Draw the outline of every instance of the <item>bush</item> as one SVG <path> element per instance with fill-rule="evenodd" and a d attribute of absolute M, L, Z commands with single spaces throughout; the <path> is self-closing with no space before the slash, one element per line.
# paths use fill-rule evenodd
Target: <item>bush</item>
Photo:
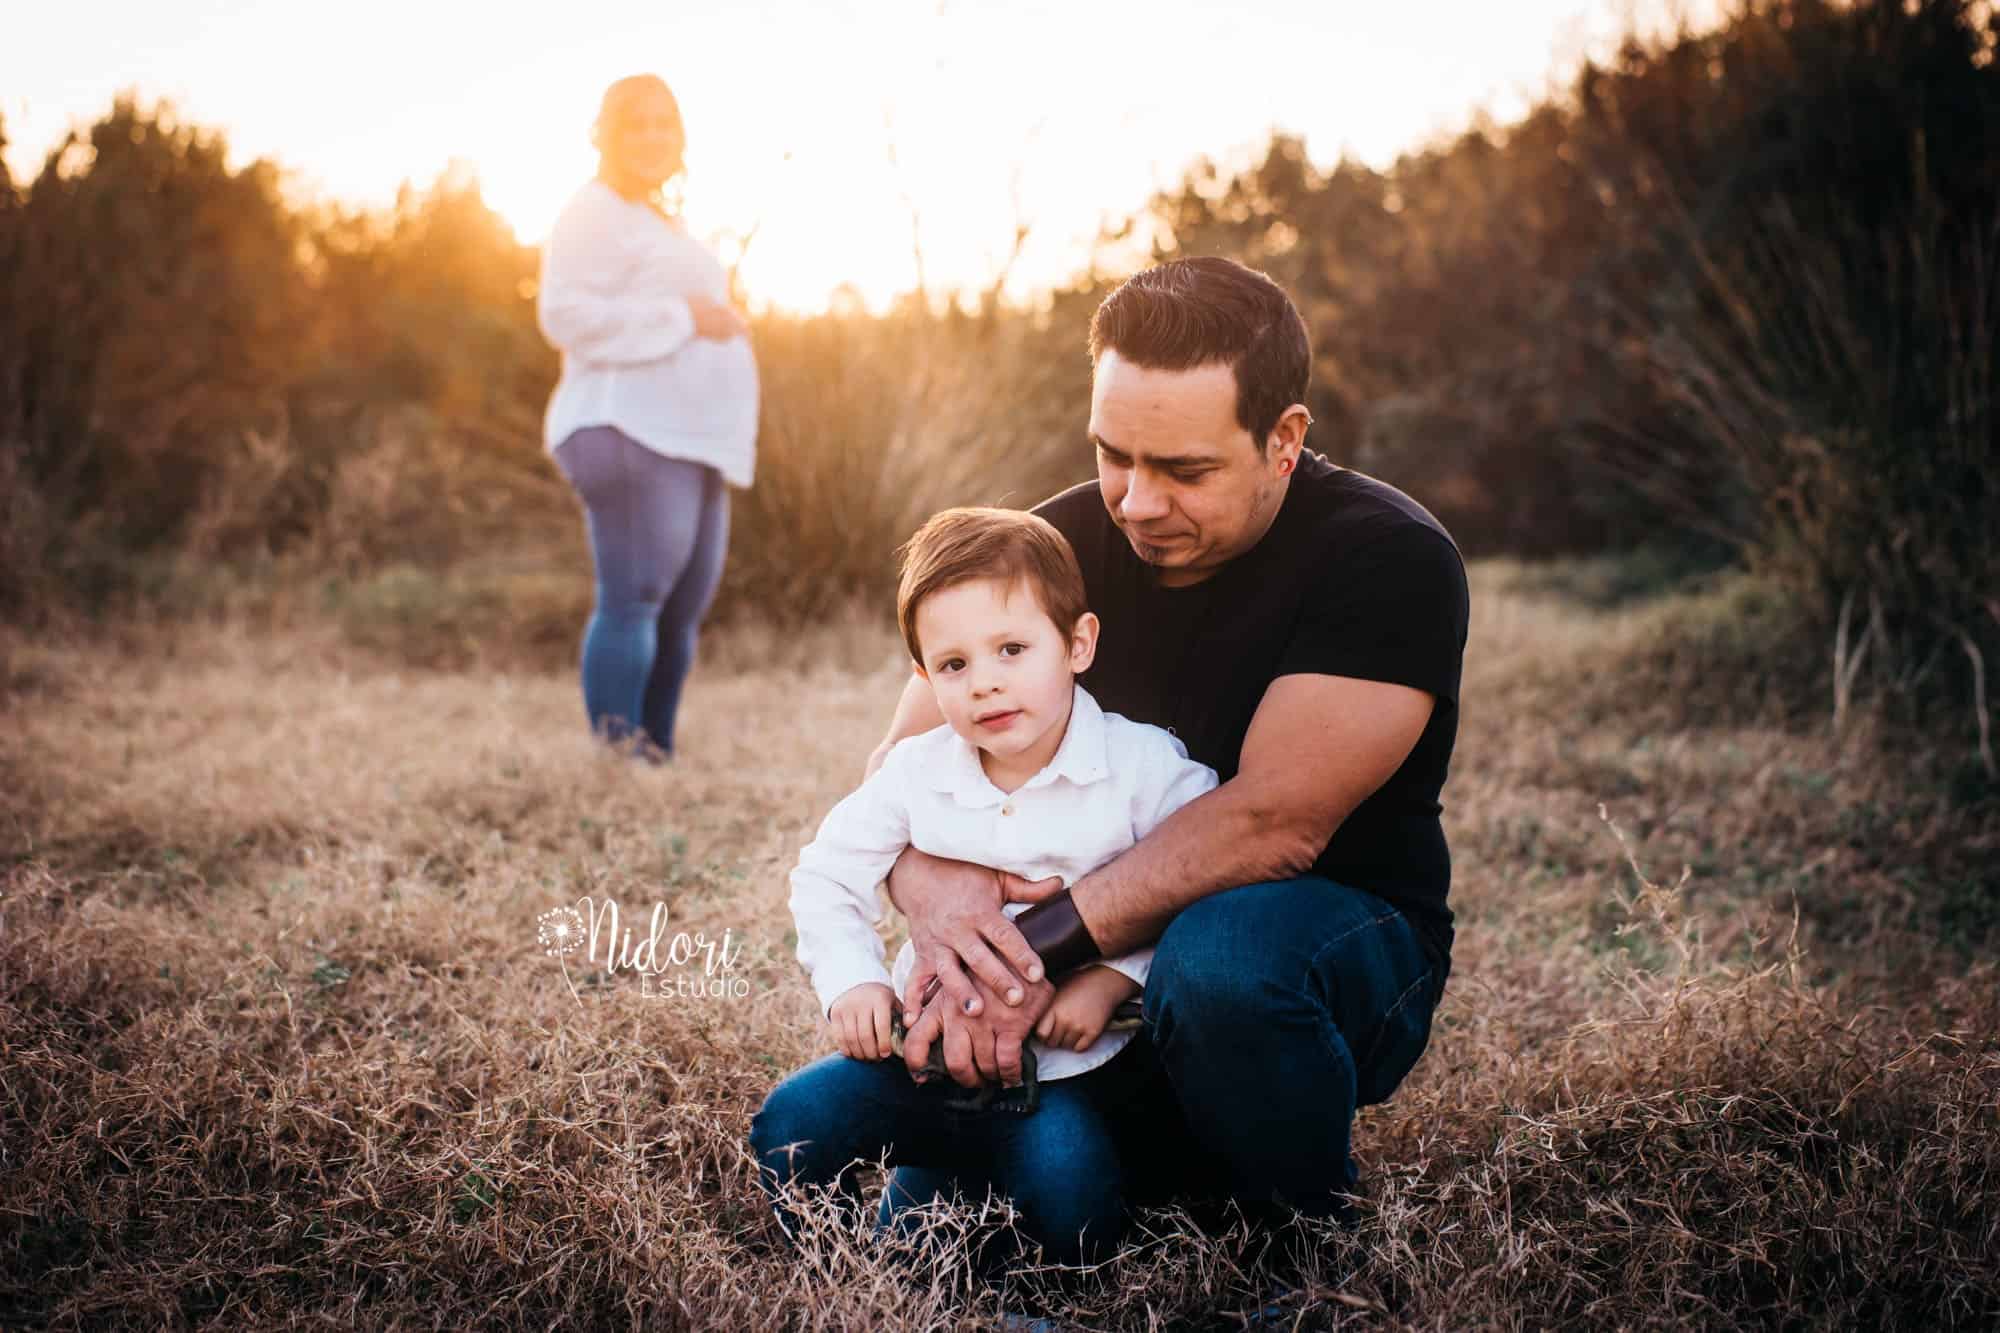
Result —
<path fill-rule="evenodd" d="M 1151 205 L 1156 254 L 1227 252 L 1270 271 L 1295 292 L 1314 327 L 1321 415 L 1332 453 L 1404 486 L 1437 512 L 1468 552 L 1534 555 L 1667 543 L 1733 557 L 1780 581 L 1823 646 L 1834 688 L 1816 701 L 1840 721 L 1868 688 L 1903 718 L 1974 739 L 1988 773 L 1996 772 L 1988 715 L 2000 639 L 2000 461 L 1992 406 L 2000 321 L 2000 73 L 1989 9 L 1963 0 L 1749 0 L 1712 31 L 1630 42 L 1512 127 L 1482 125 L 1376 173 L 1352 164 L 1317 173 L 1294 140 L 1275 139 L 1263 163 L 1227 181 L 1204 164 Z"/>
<path fill-rule="evenodd" d="M 1778 4 L 1744 14 L 1727 33 L 1702 44 L 1731 115 L 1712 118 L 1699 163 L 1677 161 L 1648 135 L 1628 135 L 1614 147 L 1629 189 L 1649 180 L 1657 227 L 1604 289 L 1624 375 L 1662 404 L 1663 424 L 1609 433 L 1606 456 L 1739 543 L 1752 563 L 1781 579 L 1833 641 L 1836 716 L 1844 712 L 1862 673 L 1905 698 L 1912 713 L 1945 700 L 1975 728 L 1990 772 L 1985 664 L 1999 649 L 2000 462 L 1992 403 L 2000 326 L 2000 146 L 1992 137 L 2000 83 L 1970 5 L 1944 2 L 1907 5 Z M 1608 116 L 1631 123 L 1652 112 L 1621 106 L 1644 92 L 1629 72 L 1595 88 Z"/>
<path fill-rule="evenodd" d="M 0 433 L 14 480 L 33 490 L 58 523 L 92 518 L 128 550 L 184 539 L 188 521 L 254 437 L 283 433 L 292 393 L 312 357 L 310 294 L 295 256 L 303 234 L 278 197 L 278 173 L 266 162 L 231 172 L 221 137 L 178 124 L 167 111 L 143 112 L 125 98 L 84 137 L 70 136 L 51 156 L 32 185 L 0 212 Z M 292 531 L 305 522 L 306 493 L 296 485 L 266 495 L 266 525 Z"/>
<path fill-rule="evenodd" d="M 792 622 L 855 596 L 886 610 L 893 596 L 896 549 L 931 512 L 957 504 L 1033 505 L 1063 487 L 1094 474 L 1084 439 L 1090 379 L 1081 328 L 1065 347 L 1037 320 L 1012 312 L 937 317 L 907 306 L 881 319 L 767 317 L 754 330 L 764 387 L 757 484 L 734 500 L 731 544 L 720 605 Z"/>

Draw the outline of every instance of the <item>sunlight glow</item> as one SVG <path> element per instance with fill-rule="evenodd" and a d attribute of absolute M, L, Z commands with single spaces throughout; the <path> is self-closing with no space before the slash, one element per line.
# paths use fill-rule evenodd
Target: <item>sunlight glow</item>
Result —
<path fill-rule="evenodd" d="M 1019 301 L 1086 268 L 1101 221 L 1127 216 L 1201 155 L 1235 166 L 1251 161 L 1275 128 L 1303 135 L 1314 160 L 1328 166 L 1344 153 L 1381 167 L 1430 136 L 1462 127 L 1477 107 L 1514 115 L 1585 50 L 1602 50 L 1642 7 L 1571 0 L 1444 0 L 1422 8 L 1252 0 L 1227 10 L 1186 0 L 1086 5 L 893 0 L 659 6 L 628 0 L 586 0 L 505 22 L 488 6 L 356 0 L 334 25 L 302 35 L 296 11 L 237 0 L 197 0 L 168 13 L 133 1 L 99 5 L 116 48 L 74 42 L 47 8 L 22 13 L 0 73 L 10 169 L 27 178 L 64 127 L 100 116 L 121 87 L 175 100 L 189 121 L 226 130 L 238 160 L 270 155 L 292 171 L 294 190 L 382 205 L 406 179 L 423 188 L 456 158 L 476 170 L 484 196 L 526 242 L 537 242 L 596 163 L 587 130 L 603 85 L 625 73 L 655 69 L 675 87 L 689 125 L 688 220 L 731 261 L 749 237 L 741 275 L 752 303 L 818 310 L 845 284 L 878 310 L 922 276 L 933 294 L 987 286 L 1006 268 L 1018 222 L 1030 228 L 1006 288 Z"/>

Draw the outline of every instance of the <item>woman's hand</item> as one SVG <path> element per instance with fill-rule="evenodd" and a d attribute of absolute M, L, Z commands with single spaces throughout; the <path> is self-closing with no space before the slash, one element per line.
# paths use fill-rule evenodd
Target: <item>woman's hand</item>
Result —
<path fill-rule="evenodd" d="M 747 323 L 737 311 L 728 305 L 696 296 L 686 298 L 693 319 L 696 336 L 707 340 L 724 341 L 747 335 L 749 331 Z"/>

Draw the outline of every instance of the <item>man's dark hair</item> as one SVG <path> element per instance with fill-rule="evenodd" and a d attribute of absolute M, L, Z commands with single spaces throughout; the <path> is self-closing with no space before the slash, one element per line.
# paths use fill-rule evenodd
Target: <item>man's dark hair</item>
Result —
<path fill-rule="evenodd" d="M 1106 349 L 1141 367 L 1176 372 L 1220 362 L 1232 367 L 1237 385 L 1236 417 L 1262 453 L 1278 421 L 1288 406 L 1305 403 L 1310 378 L 1310 341 L 1304 320 L 1285 292 L 1265 274 L 1226 258 L 1200 257 L 1170 261 L 1136 274 L 1113 291 L 1093 314 L 1089 346 L 1093 367 Z"/>

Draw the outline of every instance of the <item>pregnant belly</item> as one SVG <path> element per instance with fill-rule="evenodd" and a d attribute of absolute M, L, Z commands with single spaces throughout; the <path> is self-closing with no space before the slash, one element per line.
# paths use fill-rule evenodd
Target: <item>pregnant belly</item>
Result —
<path fill-rule="evenodd" d="M 748 339 L 736 339 L 723 343 L 699 340 L 659 365 L 660 390 L 674 402 L 676 410 L 690 428 L 730 429 L 755 413 L 758 397 L 758 375 Z"/>

